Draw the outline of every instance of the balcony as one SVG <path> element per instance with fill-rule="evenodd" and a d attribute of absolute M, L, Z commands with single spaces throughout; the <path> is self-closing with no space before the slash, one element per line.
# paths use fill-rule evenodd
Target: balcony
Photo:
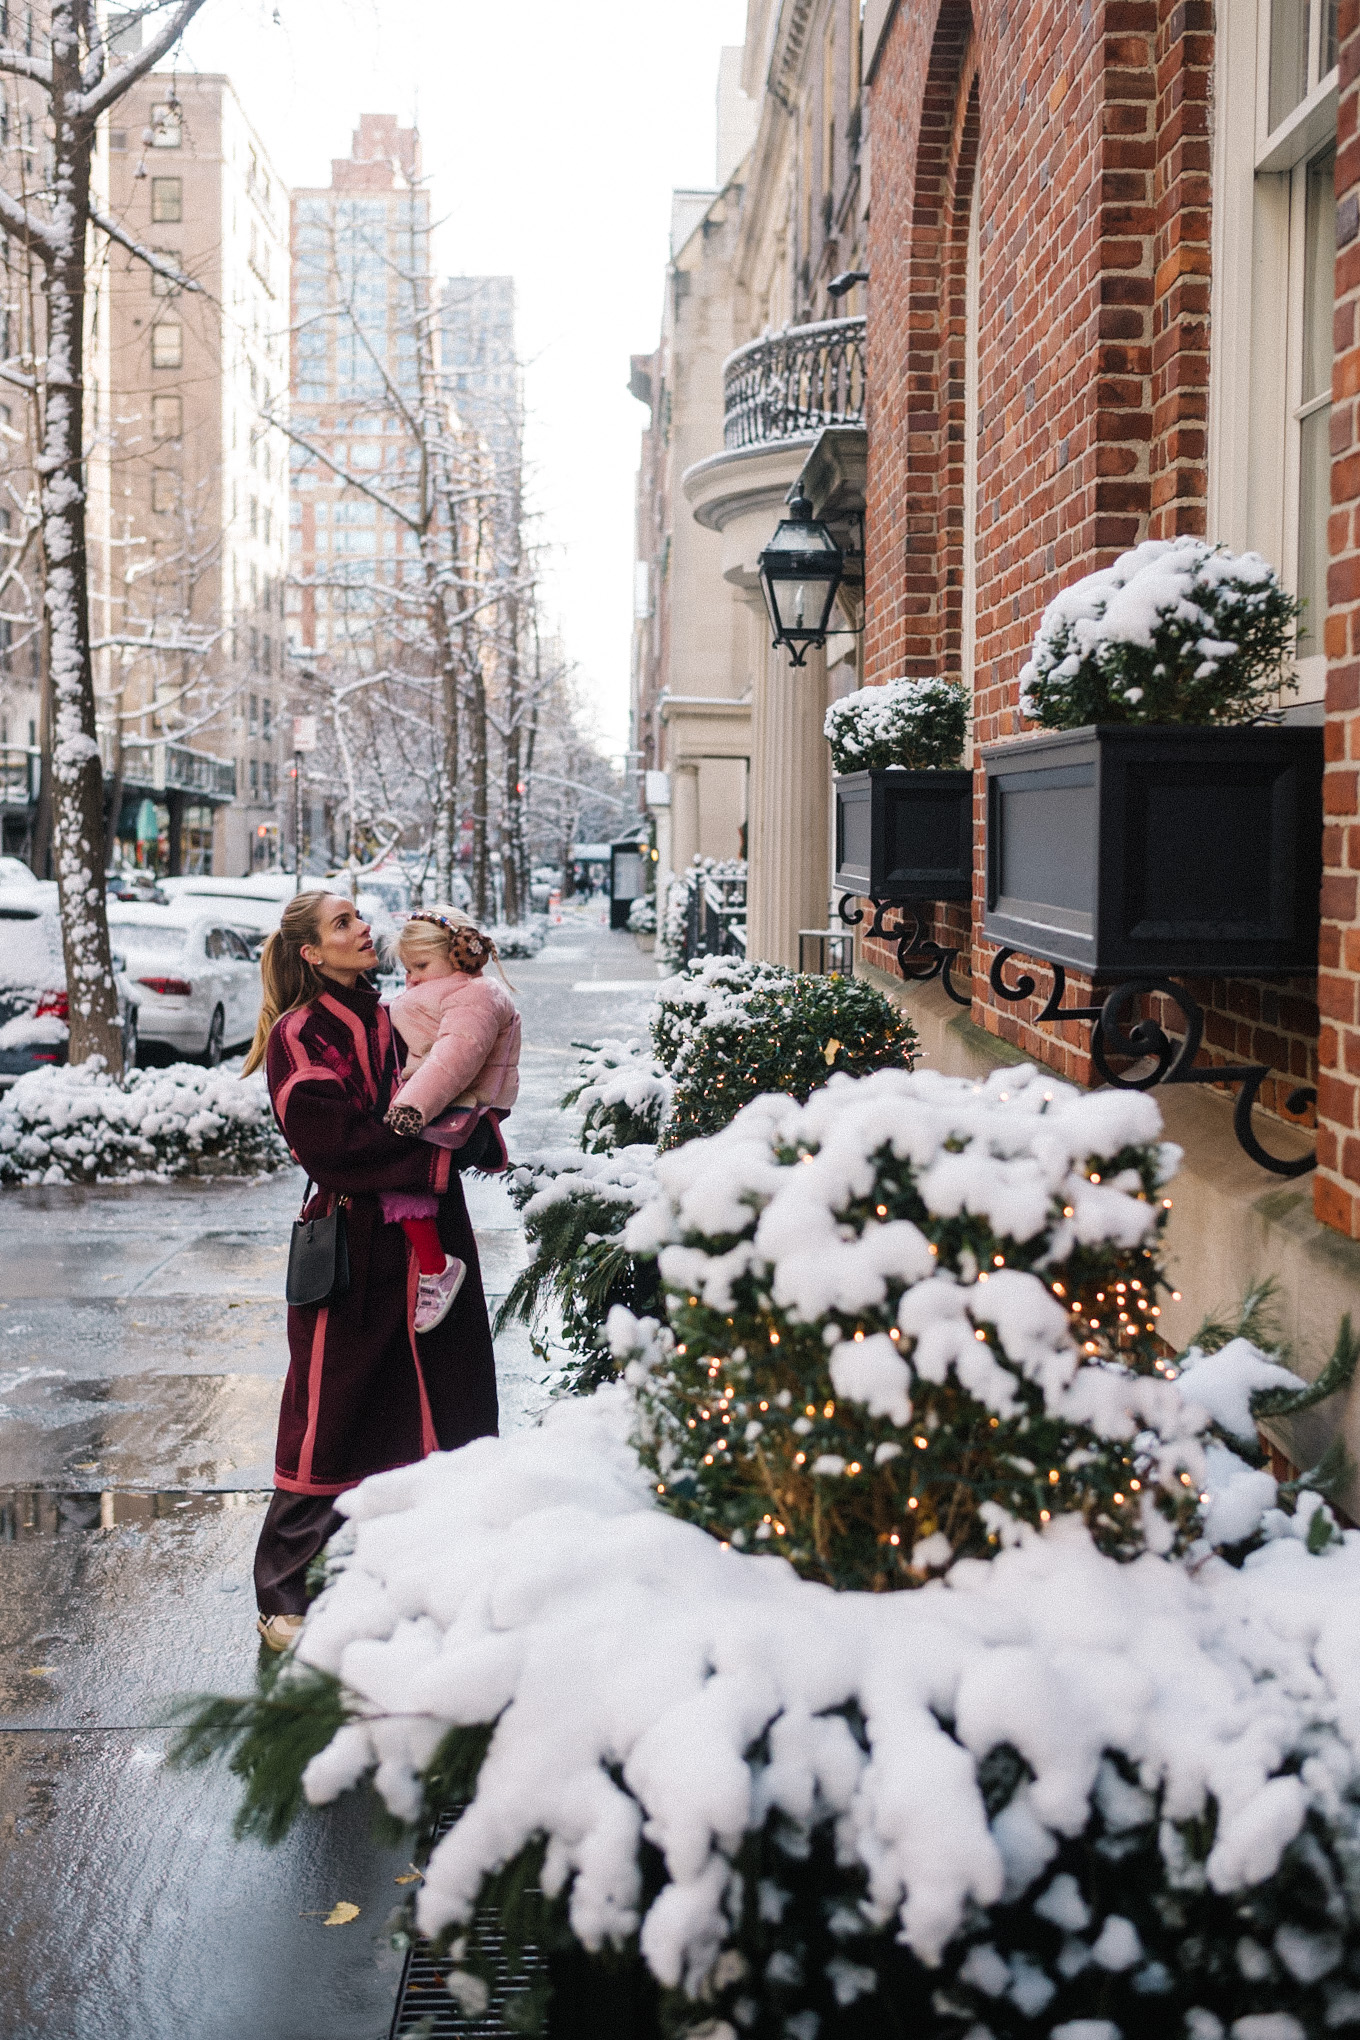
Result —
<path fill-rule="evenodd" d="M 866 319 L 857 317 L 792 327 L 745 344 L 724 361 L 723 448 L 686 469 L 682 485 L 697 523 L 722 535 L 722 574 L 729 585 L 754 597 L 758 589 L 757 560 L 795 484 L 802 480 L 821 515 L 824 500 L 821 470 L 826 469 L 827 510 L 862 507 L 862 494 L 848 502 L 846 480 L 863 469 L 866 385 Z"/>
<path fill-rule="evenodd" d="M 724 447 L 729 451 L 814 435 L 829 426 L 864 426 L 866 383 L 866 320 L 863 316 L 793 327 L 749 343 L 731 354 L 724 363 Z"/>
<path fill-rule="evenodd" d="M 234 800 L 236 793 L 236 768 L 234 762 L 175 743 L 127 741 L 123 746 L 123 780 L 127 790 L 142 790 L 150 794 L 183 793 L 201 802 L 224 803 Z M 101 732 L 101 749 L 106 777 L 113 772 L 112 744 L 106 732 Z"/>
<path fill-rule="evenodd" d="M 0 746 L 0 806 L 27 807 L 37 802 L 41 780 L 41 755 L 38 747 Z"/>

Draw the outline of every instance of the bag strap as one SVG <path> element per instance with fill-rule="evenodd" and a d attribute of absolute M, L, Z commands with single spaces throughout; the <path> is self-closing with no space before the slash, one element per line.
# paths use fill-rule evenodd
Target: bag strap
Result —
<path fill-rule="evenodd" d="M 313 1180 L 308 1174 L 298 1217 L 298 1223 L 303 1223 L 303 1217 L 313 1184 Z"/>

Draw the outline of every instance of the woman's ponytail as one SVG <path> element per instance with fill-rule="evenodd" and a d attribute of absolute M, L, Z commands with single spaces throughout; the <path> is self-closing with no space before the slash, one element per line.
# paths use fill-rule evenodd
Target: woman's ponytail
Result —
<path fill-rule="evenodd" d="M 253 1040 L 241 1073 L 248 1076 L 263 1064 L 271 1031 L 282 1014 L 310 1005 L 325 988 L 321 976 L 301 954 L 303 946 L 317 946 L 321 936 L 320 911 L 326 893 L 316 890 L 296 895 L 284 908 L 278 929 L 270 934 L 263 946 L 260 961 L 263 998 Z"/>

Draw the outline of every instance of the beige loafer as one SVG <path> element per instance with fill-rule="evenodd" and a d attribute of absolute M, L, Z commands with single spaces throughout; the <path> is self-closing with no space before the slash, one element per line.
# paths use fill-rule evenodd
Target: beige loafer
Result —
<path fill-rule="evenodd" d="M 257 1618 L 257 1629 L 266 1647 L 273 1651 L 281 1653 L 294 1645 L 304 1625 L 305 1617 L 294 1614 L 278 1614 L 267 1617 L 261 1614 Z"/>

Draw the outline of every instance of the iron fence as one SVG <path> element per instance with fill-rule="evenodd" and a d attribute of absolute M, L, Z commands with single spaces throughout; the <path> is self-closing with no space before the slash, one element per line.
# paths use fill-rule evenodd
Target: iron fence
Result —
<path fill-rule="evenodd" d="M 724 445 L 728 451 L 814 432 L 826 426 L 864 424 L 866 384 L 866 320 L 863 316 L 792 327 L 746 344 L 724 362 Z"/>

